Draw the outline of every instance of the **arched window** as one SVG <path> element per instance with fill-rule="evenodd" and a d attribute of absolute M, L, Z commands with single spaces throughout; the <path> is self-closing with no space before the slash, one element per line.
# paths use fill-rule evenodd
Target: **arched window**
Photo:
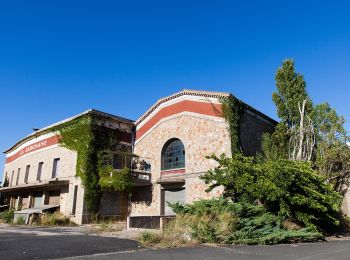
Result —
<path fill-rule="evenodd" d="M 161 170 L 169 170 L 174 169 L 185 168 L 185 149 L 183 143 L 178 139 L 171 139 L 165 144 L 163 148 L 161 158 L 162 156 Z"/>

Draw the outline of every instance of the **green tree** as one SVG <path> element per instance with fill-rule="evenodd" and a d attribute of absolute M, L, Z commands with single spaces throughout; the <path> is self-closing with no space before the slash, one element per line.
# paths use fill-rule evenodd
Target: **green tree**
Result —
<path fill-rule="evenodd" d="M 264 157 L 268 160 L 288 159 L 288 146 L 290 135 L 289 135 L 287 126 L 283 123 L 278 123 L 275 128 L 275 130 L 272 134 L 268 133 L 264 133 L 262 137 L 262 150 Z"/>
<path fill-rule="evenodd" d="M 306 83 L 303 76 L 295 71 L 295 65 L 293 59 L 285 59 L 282 65 L 277 71 L 275 78 L 277 90 L 278 91 L 273 93 L 273 100 L 275 104 L 277 109 L 277 113 L 279 117 L 283 123 L 287 124 L 288 128 L 291 128 L 297 124 L 300 120 L 300 114 L 298 105 L 300 106 L 304 100 L 307 100 L 306 105 L 306 112 L 307 114 L 311 113 L 312 109 L 312 102 L 307 93 L 306 88 Z"/>
<path fill-rule="evenodd" d="M 334 189 L 344 195 L 348 189 L 350 182 L 350 150 L 346 142 L 350 140 L 344 127 L 345 119 L 337 114 L 336 110 L 330 107 L 329 103 L 324 103 L 315 106 L 313 113 L 313 120 L 315 124 L 317 143 L 316 156 L 315 165 L 320 174 L 325 176 L 327 181 L 334 185 Z"/>

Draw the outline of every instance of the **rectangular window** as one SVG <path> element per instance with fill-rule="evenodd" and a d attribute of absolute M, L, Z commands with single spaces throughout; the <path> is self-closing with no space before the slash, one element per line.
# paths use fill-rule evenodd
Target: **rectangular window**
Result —
<path fill-rule="evenodd" d="M 59 174 L 59 170 L 60 158 L 55 158 L 53 162 L 52 177 L 53 178 L 57 178 Z"/>
<path fill-rule="evenodd" d="M 20 173 L 20 168 L 18 168 L 16 181 L 16 185 L 18 185 Z"/>
<path fill-rule="evenodd" d="M 8 187 L 9 185 L 8 173 L 6 172 L 3 184 L 3 187 Z"/>
<path fill-rule="evenodd" d="M 78 187 L 79 186 L 75 185 L 74 188 L 73 202 L 72 209 L 72 215 L 75 215 L 76 213 L 76 207 L 77 197 Z"/>
<path fill-rule="evenodd" d="M 28 183 L 29 172 L 30 170 L 30 165 L 27 165 L 26 168 L 25 174 L 24 183 Z"/>
<path fill-rule="evenodd" d="M 13 184 L 14 171 L 12 171 L 10 183 L 10 186 L 14 185 Z"/>
<path fill-rule="evenodd" d="M 37 179 L 37 181 L 41 181 L 41 176 L 43 164 L 43 162 L 39 162 L 38 166 L 37 175 L 36 181 Z"/>

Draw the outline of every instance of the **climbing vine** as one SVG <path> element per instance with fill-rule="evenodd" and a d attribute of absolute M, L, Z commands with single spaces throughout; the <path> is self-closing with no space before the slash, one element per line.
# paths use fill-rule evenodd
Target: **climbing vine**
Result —
<path fill-rule="evenodd" d="M 231 149 L 232 155 L 241 152 L 240 135 L 240 128 L 241 118 L 243 114 L 244 110 L 244 104 L 243 102 L 232 95 L 229 95 L 231 96 L 221 98 L 220 101 L 222 105 L 222 114 L 226 121 L 229 125 L 229 130 L 231 142 Z"/>
<path fill-rule="evenodd" d="M 77 152 L 76 176 L 80 177 L 85 191 L 84 198 L 88 211 L 92 213 L 96 213 L 98 212 L 102 195 L 102 189 L 107 188 L 113 188 L 113 186 L 102 184 L 107 184 L 109 180 L 106 175 L 106 169 L 113 169 L 112 164 L 112 154 L 117 151 L 119 142 L 119 134 L 118 130 L 111 129 L 104 126 L 100 119 L 96 119 L 93 115 L 87 115 L 72 121 L 67 124 L 60 125 L 56 130 L 60 135 L 60 145 L 69 149 Z M 119 177 L 118 181 L 123 182 L 126 180 L 130 181 L 129 169 L 125 168 L 122 176 L 117 176 Z M 101 158 L 105 157 L 106 151 L 109 151 L 110 157 L 107 164 L 101 164 Z M 123 187 L 117 190 L 124 191 Z M 102 175 L 104 182 L 100 181 Z"/>

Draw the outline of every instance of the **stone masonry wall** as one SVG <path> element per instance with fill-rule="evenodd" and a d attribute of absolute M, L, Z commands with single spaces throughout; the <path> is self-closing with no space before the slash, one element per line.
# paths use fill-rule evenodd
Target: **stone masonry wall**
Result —
<path fill-rule="evenodd" d="M 261 147 L 262 137 L 263 133 L 272 133 L 274 130 L 274 123 L 266 120 L 261 117 L 253 112 L 249 110 L 245 110 L 241 119 L 240 130 L 240 143 L 244 154 L 248 156 L 253 156 L 257 154 L 257 153 L 261 151 Z"/>
<path fill-rule="evenodd" d="M 161 152 L 164 145 L 167 141 L 173 138 L 177 138 L 181 140 L 185 147 L 186 202 L 190 202 L 202 198 L 209 198 L 216 195 L 219 195 L 222 190 L 218 189 L 209 194 L 205 194 L 206 185 L 199 178 L 199 174 L 207 171 L 216 166 L 216 162 L 205 158 L 207 156 L 213 154 L 220 155 L 224 153 L 230 156 L 230 137 L 227 128 L 227 124 L 223 118 L 217 117 L 210 117 L 192 114 L 183 113 L 163 120 L 148 133 L 136 142 L 134 152 L 138 155 L 142 157 L 150 158 L 152 167 L 152 193 L 151 202 L 147 203 L 141 201 L 132 203 L 131 215 L 160 215 L 161 200 L 160 196 L 161 192 L 161 185 L 156 183 L 160 176 L 161 162 Z"/>

